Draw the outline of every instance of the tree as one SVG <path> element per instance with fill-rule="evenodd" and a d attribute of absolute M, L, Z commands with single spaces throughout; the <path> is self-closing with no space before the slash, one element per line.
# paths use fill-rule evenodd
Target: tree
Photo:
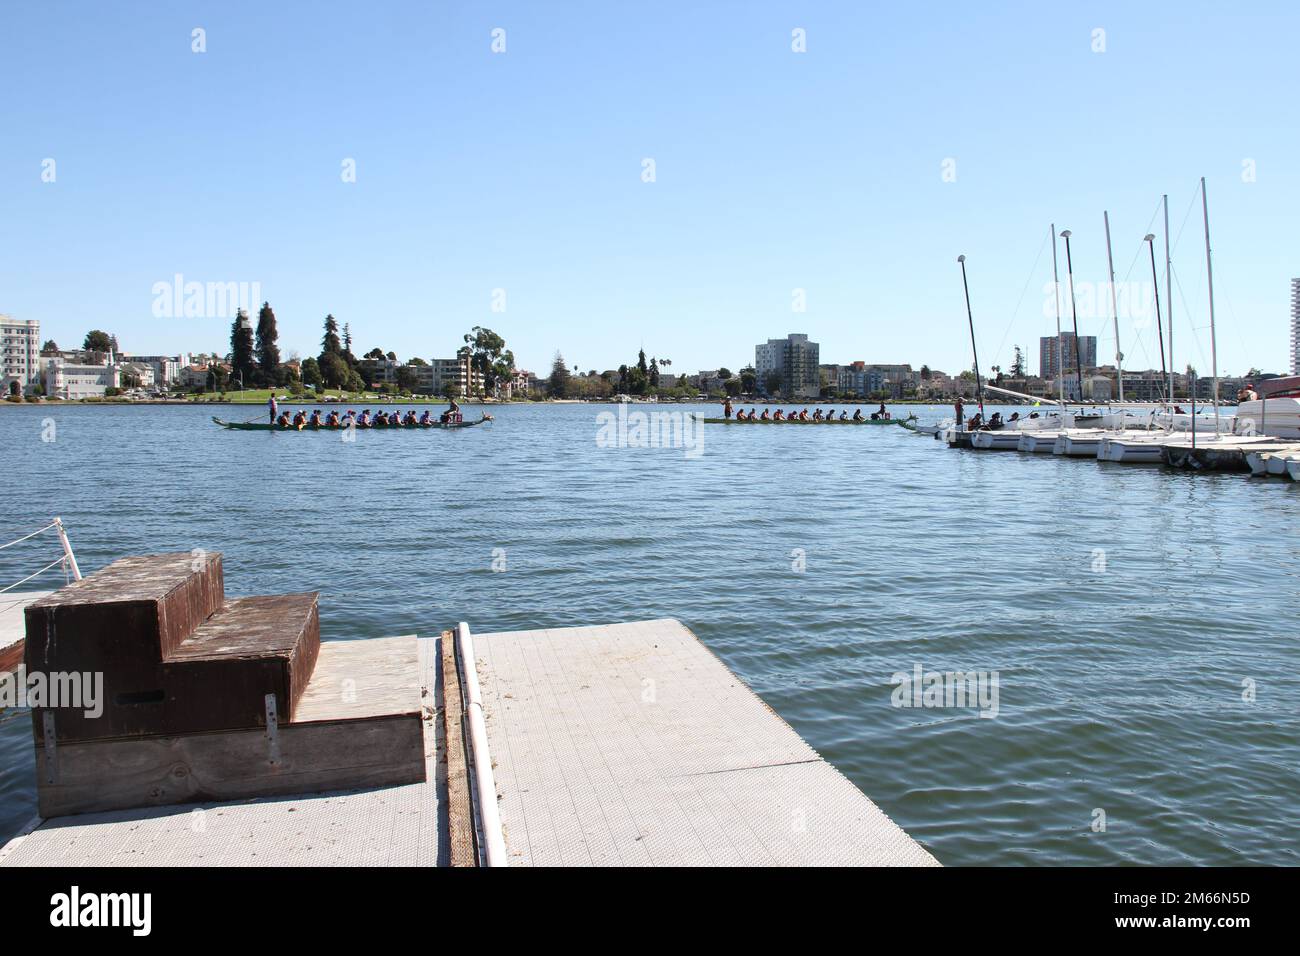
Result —
<path fill-rule="evenodd" d="M 213 363 L 208 365 L 208 374 L 204 384 L 210 383 L 212 392 L 220 392 L 225 390 L 229 377 L 227 370 L 221 364 Z"/>
<path fill-rule="evenodd" d="M 88 332 L 83 343 L 83 349 L 89 351 L 106 352 L 113 350 L 115 340 L 113 336 L 101 330 L 93 330 Z"/>
<path fill-rule="evenodd" d="M 382 360 L 385 358 L 385 354 L 381 348 L 374 348 L 368 352 L 362 357 L 365 359 L 378 360 Z"/>
<path fill-rule="evenodd" d="M 280 354 L 277 343 L 278 339 L 278 332 L 274 313 L 268 302 L 264 302 L 259 311 L 256 333 L 256 343 L 255 347 L 261 380 L 266 384 L 277 385 L 279 378 Z"/>
<path fill-rule="evenodd" d="M 648 376 L 648 371 L 646 357 L 644 349 L 640 349 L 638 355 L 638 359 L 636 368 L 642 373 Z"/>
<path fill-rule="evenodd" d="M 408 364 L 399 366 L 396 370 L 396 382 L 399 388 L 405 392 L 410 392 L 415 389 L 418 383 L 418 378 L 414 367 Z"/>
<path fill-rule="evenodd" d="M 618 389 L 621 394 L 626 394 L 629 390 L 629 367 L 625 364 L 618 367 Z"/>
<path fill-rule="evenodd" d="M 782 374 L 779 370 L 773 369 L 767 372 L 764 378 L 764 390 L 769 395 L 775 396 L 780 394 L 783 386 L 783 378 Z"/>
<path fill-rule="evenodd" d="M 352 336 L 350 330 L 350 323 L 345 323 L 343 328 L 342 351 L 342 355 L 345 361 L 351 366 L 355 365 L 356 360 L 352 353 Z"/>
<path fill-rule="evenodd" d="M 747 394 L 751 394 L 755 392 L 757 385 L 757 374 L 755 369 L 750 366 L 741 369 L 739 375 L 742 391 Z"/>
<path fill-rule="evenodd" d="M 724 382 L 732 377 L 732 372 L 726 367 L 718 368 L 717 374 L 718 378 Z"/>
<path fill-rule="evenodd" d="M 552 367 L 552 371 L 548 379 L 547 392 L 552 398 L 563 398 L 568 395 L 571 385 L 571 374 L 562 355 L 557 350 Z"/>
<path fill-rule="evenodd" d="M 458 383 L 449 380 L 443 388 L 443 395 L 449 400 L 454 400 L 459 397 L 460 389 Z"/>
<path fill-rule="evenodd" d="M 1013 379 L 1023 379 L 1027 377 L 1023 352 L 1019 345 L 1014 346 L 1014 354 L 1013 363 L 1010 369 L 1010 374 Z"/>
<path fill-rule="evenodd" d="M 247 312 L 241 308 L 237 313 L 231 331 L 231 346 L 230 357 L 232 375 L 240 380 L 243 385 L 253 384 L 256 377 L 255 355 L 253 331 Z"/>
<path fill-rule="evenodd" d="M 737 378 L 728 378 L 724 383 L 724 389 L 727 395 L 731 397 L 737 397 L 741 392 L 741 381 Z"/>
<path fill-rule="evenodd" d="M 505 341 L 500 335 L 484 327 L 476 326 L 462 338 L 469 348 L 471 368 L 482 375 L 485 391 L 495 393 L 499 382 L 508 379 L 514 370 L 514 358 L 512 353 L 505 348 Z"/>
<path fill-rule="evenodd" d="M 322 382 L 328 388 L 342 389 L 347 386 L 350 374 L 356 374 L 348 366 L 339 353 L 324 353 L 319 362 L 319 371 Z"/>
<path fill-rule="evenodd" d="M 920 379 L 924 381 L 929 381 L 932 376 L 932 371 L 928 365 L 923 365 L 920 370 Z"/>
<path fill-rule="evenodd" d="M 48 339 L 42 346 L 40 350 L 42 354 L 46 354 L 57 353 L 59 350 L 56 342 L 52 339 Z"/>
<path fill-rule="evenodd" d="M 338 334 L 338 324 L 332 314 L 328 314 L 325 319 L 324 324 L 325 333 L 322 342 L 322 358 L 328 354 L 341 355 L 342 351 Z"/>
<path fill-rule="evenodd" d="M 659 387 L 660 379 L 659 365 L 656 359 L 652 357 L 650 360 L 648 378 L 648 384 L 651 389 L 656 389 Z"/>
<path fill-rule="evenodd" d="M 317 360 L 308 356 L 301 364 L 301 377 L 304 384 L 318 387 L 323 384 L 323 380 L 321 368 Z"/>

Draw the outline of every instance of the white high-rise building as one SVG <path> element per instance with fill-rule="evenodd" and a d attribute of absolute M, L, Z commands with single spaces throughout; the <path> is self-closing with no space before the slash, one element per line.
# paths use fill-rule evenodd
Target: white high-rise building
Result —
<path fill-rule="evenodd" d="M 39 335 L 39 320 L 23 320 L 0 314 L 0 387 L 5 395 L 11 394 L 16 387 L 20 394 L 29 393 L 40 380 L 39 355 L 40 346 Z"/>
<path fill-rule="evenodd" d="M 1291 336 L 1290 340 L 1291 352 L 1290 374 L 1295 375 L 1300 375 L 1300 278 L 1292 278 L 1291 283 Z"/>

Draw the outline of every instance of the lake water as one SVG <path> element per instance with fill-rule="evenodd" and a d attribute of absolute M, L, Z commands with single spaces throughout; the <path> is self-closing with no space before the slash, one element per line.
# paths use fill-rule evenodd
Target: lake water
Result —
<path fill-rule="evenodd" d="M 810 743 L 945 864 L 1300 864 L 1300 645 L 1293 620 L 1300 588 L 1293 551 L 1300 528 L 1300 485 L 1011 453 L 960 452 L 900 428 L 705 427 L 703 450 L 600 447 L 596 417 L 610 405 L 520 406 L 496 408 L 494 424 L 457 432 L 290 435 L 225 431 L 209 423 L 211 413 L 242 420 L 256 408 L 0 407 L 0 444 L 7 490 L 0 504 L 0 541 L 63 516 L 84 573 L 126 554 L 205 548 L 223 552 L 228 594 L 320 590 L 322 637 L 348 639 L 439 631 L 467 619 L 477 632 L 674 617 L 684 622 Z M 922 670 L 998 672 L 997 709 L 896 707 L 893 675 Z M 35 814 L 29 716 L 0 713 L 0 842 Z M 0 586 L 57 557 L 54 540 L 0 551 Z M 55 422 L 55 441 L 41 441 L 46 418 Z M 947 411 L 916 409 L 933 422 Z"/>

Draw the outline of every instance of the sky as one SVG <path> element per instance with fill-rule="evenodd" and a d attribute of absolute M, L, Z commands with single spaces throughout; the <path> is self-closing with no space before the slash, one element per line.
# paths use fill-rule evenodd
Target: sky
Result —
<path fill-rule="evenodd" d="M 1155 232 L 1164 310 L 1162 194 L 1168 194 L 1174 277 L 1174 366 L 1210 371 L 1209 309 L 1199 179 L 1208 187 L 1220 372 L 1286 371 L 1300 178 L 1295 4 L 1121 3 L 890 4 L 858 2 L 371 2 L 45 2 L 0 6 L 0 313 L 41 321 L 42 337 L 73 348 L 92 327 L 111 331 L 128 352 L 228 351 L 231 314 L 167 315 L 170 283 L 244 283 L 276 310 L 282 353 L 316 354 L 326 313 L 351 324 L 355 350 L 445 358 L 473 325 L 501 332 L 521 367 L 545 374 L 557 350 L 584 371 L 633 362 L 640 347 L 680 372 L 751 364 L 756 342 L 801 331 L 820 343 L 822 362 L 906 362 L 954 372 L 972 363 L 958 254 L 965 254 L 980 362 L 1009 368 L 1017 344 L 1037 370 L 1038 336 L 1055 332 L 1049 226 L 1069 230 L 1081 334 L 1097 334 L 1103 362 L 1116 351 L 1108 296 L 1087 294 L 1108 278 L 1103 210 L 1110 213 L 1116 279 L 1132 296 L 1118 331 L 1127 368 L 1159 366 L 1144 234 Z"/>

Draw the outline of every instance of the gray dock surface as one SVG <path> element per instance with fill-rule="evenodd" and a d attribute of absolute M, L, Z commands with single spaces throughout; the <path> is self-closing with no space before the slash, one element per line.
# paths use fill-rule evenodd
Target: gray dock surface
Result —
<path fill-rule="evenodd" d="M 437 751 L 441 736 L 432 720 L 440 660 L 437 638 L 419 639 L 421 683 L 424 694 L 425 737 L 427 780 L 423 783 L 361 791 L 65 816 L 49 820 L 0 849 L 0 867 L 43 866 L 436 866 L 443 851 L 437 781 Z"/>
<path fill-rule="evenodd" d="M 678 621 L 660 620 L 616 625 L 473 635 L 504 834 L 511 865 L 936 865 L 934 858 L 813 749 Z"/>

